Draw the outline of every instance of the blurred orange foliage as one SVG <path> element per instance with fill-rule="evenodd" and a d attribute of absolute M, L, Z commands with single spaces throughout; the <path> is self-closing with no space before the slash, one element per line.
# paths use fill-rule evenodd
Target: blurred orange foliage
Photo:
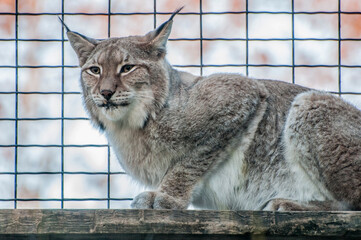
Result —
<path fill-rule="evenodd" d="M 0 20 L 0 28 L 4 30 L 7 34 L 11 34 L 13 32 L 14 28 L 14 24 L 15 20 L 14 16 L 10 15 L 3 15 L 2 18 L 3 18 L 1 22 Z M 13 0 L 0 0 L 0 6 L 1 12 L 15 12 L 15 1 Z"/>

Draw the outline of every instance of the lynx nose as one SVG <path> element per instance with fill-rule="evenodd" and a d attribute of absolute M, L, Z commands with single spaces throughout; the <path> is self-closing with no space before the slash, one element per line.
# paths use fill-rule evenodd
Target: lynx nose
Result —
<path fill-rule="evenodd" d="M 107 100 L 111 100 L 110 99 L 114 93 L 113 91 L 109 90 L 101 90 L 101 92 L 100 92 L 103 97 Z"/>

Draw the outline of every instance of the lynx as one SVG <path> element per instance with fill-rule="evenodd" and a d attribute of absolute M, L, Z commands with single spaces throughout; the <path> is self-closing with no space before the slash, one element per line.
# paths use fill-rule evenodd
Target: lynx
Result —
<path fill-rule="evenodd" d="M 153 190 L 144 192 L 135 197 L 132 203 L 132 208 L 149 209 L 187 209 L 191 204 L 197 208 L 225 210 L 361 210 L 361 112 L 350 104 L 331 94 L 280 81 L 255 79 L 236 74 L 215 74 L 203 77 L 177 70 L 166 60 L 166 44 L 171 31 L 173 20 L 179 9 L 164 23 L 154 30 L 142 36 L 134 36 L 96 40 L 72 31 L 64 23 L 71 46 L 77 54 L 81 71 L 81 82 L 84 104 L 93 124 L 105 134 L 116 154 L 122 167 L 136 180 Z"/>

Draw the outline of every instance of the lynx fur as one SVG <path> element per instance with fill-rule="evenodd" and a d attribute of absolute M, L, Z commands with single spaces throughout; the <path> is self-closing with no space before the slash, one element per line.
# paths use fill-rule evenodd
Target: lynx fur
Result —
<path fill-rule="evenodd" d="M 81 70 L 81 82 L 85 107 L 94 125 L 104 132 L 115 152 L 122 166 L 134 179 L 154 190 L 141 193 L 132 201 L 132 207 L 144 209 L 185 209 L 191 204 L 202 209 L 241 210 L 361 210 L 361 112 L 338 97 L 296 85 L 278 81 L 254 79 L 236 74 L 215 74 L 205 77 L 197 76 L 174 69 L 166 59 L 166 44 L 171 31 L 173 19 L 178 9 L 165 24 L 143 36 L 133 36 L 100 40 L 92 39 L 67 29 L 67 36 L 78 57 Z"/>

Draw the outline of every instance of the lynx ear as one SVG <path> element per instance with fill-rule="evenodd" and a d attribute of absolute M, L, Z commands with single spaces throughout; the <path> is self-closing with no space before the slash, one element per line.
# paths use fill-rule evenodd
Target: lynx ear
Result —
<path fill-rule="evenodd" d="M 153 49 L 156 49 L 158 53 L 157 55 L 161 55 L 165 54 L 166 50 L 166 44 L 168 39 L 171 32 L 172 25 L 174 16 L 178 13 L 184 8 L 182 7 L 173 12 L 173 13 L 168 21 L 165 22 L 156 29 L 152 31 L 145 35 L 146 38 L 150 45 L 152 45 Z"/>
<path fill-rule="evenodd" d="M 67 31 L 67 35 L 70 43 L 72 47 L 76 53 L 78 57 L 80 66 L 84 65 L 86 61 L 98 42 L 97 40 L 90 38 L 87 37 L 78 33 L 71 31 L 62 20 L 59 16 L 60 20 Z"/>
<path fill-rule="evenodd" d="M 97 41 L 97 40 L 86 37 L 78 33 L 69 31 L 67 34 L 69 40 L 72 47 L 76 53 L 78 57 L 80 66 L 83 66 L 91 53 L 94 49 L 96 45 Z"/>

